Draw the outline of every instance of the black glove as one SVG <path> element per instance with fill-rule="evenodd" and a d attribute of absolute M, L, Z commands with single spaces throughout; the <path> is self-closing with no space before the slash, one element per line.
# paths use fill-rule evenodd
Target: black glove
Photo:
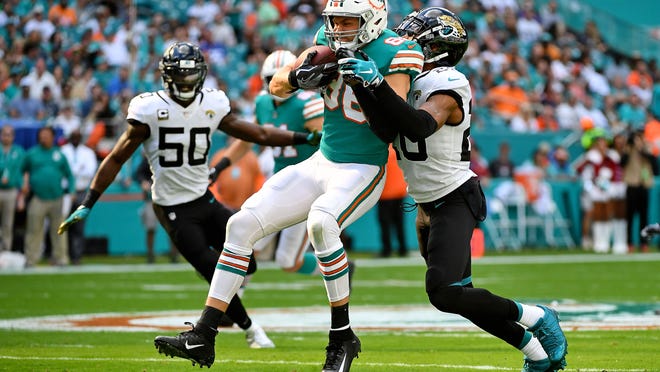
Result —
<path fill-rule="evenodd" d="M 210 169 L 208 179 L 209 177 L 210 184 L 214 183 L 217 179 L 220 173 L 231 165 L 231 162 L 229 158 L 225 157 L 223 157 L 215 166 Z"/>
<path fill-rule="evenodd" d="M 307 55 L 302 65 L 297 68 L 290 71 L 288 78 L 289 84 L 296 89 L 316 89 L 327 85 L 338 76 L 338 63 L 333 62 L 317 65 L 312 65 L 311 61 L 317 53 L 315 50 Z"/>

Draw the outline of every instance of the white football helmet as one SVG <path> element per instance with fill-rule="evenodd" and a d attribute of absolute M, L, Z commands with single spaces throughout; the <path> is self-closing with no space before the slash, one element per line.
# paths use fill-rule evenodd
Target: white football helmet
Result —
<path fill-rule="evenodd" d="M 281 68 L 290 63 L 294 62 L 298 58 L 293 53 L 287 50 L 276 50 L 267 56 L 261 68 L 261 77 L 266 91 L 268 91 L 269 84 L 276 72 Z M 282 98 L 271 94 L 271 97 L 275 100 L 280 102 L 285 100 L 287 98 Z"/>
<path fill-rule="evenodd" d="M 329 42 L 329 46 L 334 50 L 343 47 L 354 50 L 378 38 L 387 26 L 387 7 L 386 0 L 328 0 L 322 15 L 325 25 L 325 35 Z M 360 25 L 357 31 L 350 31 L 334 32 L 333 16 L 354 17 L 360 18 Z M 341 38 L 353 37 L 351 42 L 341 41 Z"/>

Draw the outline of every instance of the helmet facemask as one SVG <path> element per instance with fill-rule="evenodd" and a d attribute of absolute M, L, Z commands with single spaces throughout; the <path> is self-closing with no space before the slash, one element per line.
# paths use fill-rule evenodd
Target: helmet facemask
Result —
<path fill-rule="evenodd" d="M 163 86 L 170 96 L 184 102 L 191 102 L 201 90 L 204 81 L 207 74 L 207 66 L 201 53 L 197 47 L 188 43 L 176 43 L 167 50 L 159 64 Z"/>

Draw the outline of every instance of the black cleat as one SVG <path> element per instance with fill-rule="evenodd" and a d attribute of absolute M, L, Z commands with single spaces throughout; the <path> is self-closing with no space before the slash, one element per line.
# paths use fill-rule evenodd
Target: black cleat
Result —
<path fill-rule="evenodd" d="M 345 372 L 349 371 L 354 358 L 358 357 L 358 353 L 361 352 L 361 344 L 359 338 L 354 334 L 352 339 L 343 342 L 331 340 L 326 348 L 326 360 L 322 370 L 322 372 Z"/>
<path fill-rule="evenodd" d="M 174 337 L 164 336 L 156 336 L 154 343 L 159 353 L 164 353 L 166 356 L 184 358 L 192 361 L 193 366 L 197 363 L 201 368 L 205 366 L 210 368 L 214 361 L 215 354 L 214 347 L 214 340 L 209 340 L 196 330 L 194 325 L 189 322 L 184 323 L 190 325 L 193 329 L 181 333 Z"/>

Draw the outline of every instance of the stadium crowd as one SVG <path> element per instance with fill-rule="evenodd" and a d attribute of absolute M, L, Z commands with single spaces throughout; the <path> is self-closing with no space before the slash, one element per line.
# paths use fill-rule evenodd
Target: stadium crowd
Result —
<path fill-rule="evenodd" d="M 80 131 L 85 144 L 96 152 L 98 159 L 105 157 L 124 129 L 128 102 L 136 94 L 160 89 L 161 82 L 158 62 L 164 49 L 174 41 L 185 40 L 199 44 L 210 66 L 205 86 L 224 89 L 232 101 L 233 111 L 248 120 L 254 119 L 254 99 L 262 87 L 259 69 L 268 53 L 282 48 L 298 52 L 312 44 L 313 33 L 320 25 L 324 0 L 182 0 L 177 2 L 149 0 L 95 1 L 91 0 L 4 0 L 0 8 L 0 124 L 18 127 L 27 122 L 56 128 L 59 137 L 56 142 L 62 146 L 73 131 Z M 390 0 L 389 27 L 395 25 L 410 11 L 426 6 L 444 6 L 460 15 L 470 34 L 469 48 L 457 69 L 469 76 L 473 92 L 473 122 L 477 128 L 508 128 L 513 132 L 542 132 L 568 130 L 580 133 L 597 129 L 607 138 L 619 135 L 628 137 L 639 131 L 652 156 L 660 155 L 660 71 L 655 61 L 620 54 L 607 45 L 595 23 L 589 22 L 582 32 L 568 28 L 554 0 L 539 5 L 531 0 Z M 541 163 L 556 166 L 567 161 L 565 151 L 550 149 Z M 569 170 L 564 164 L 561 171 L 575 177 L 576 164 Z M 483 177 L 489 177 L 488 164 L 482 164 Z M 518 166 L 523 159 L 512 159 Z"/>

